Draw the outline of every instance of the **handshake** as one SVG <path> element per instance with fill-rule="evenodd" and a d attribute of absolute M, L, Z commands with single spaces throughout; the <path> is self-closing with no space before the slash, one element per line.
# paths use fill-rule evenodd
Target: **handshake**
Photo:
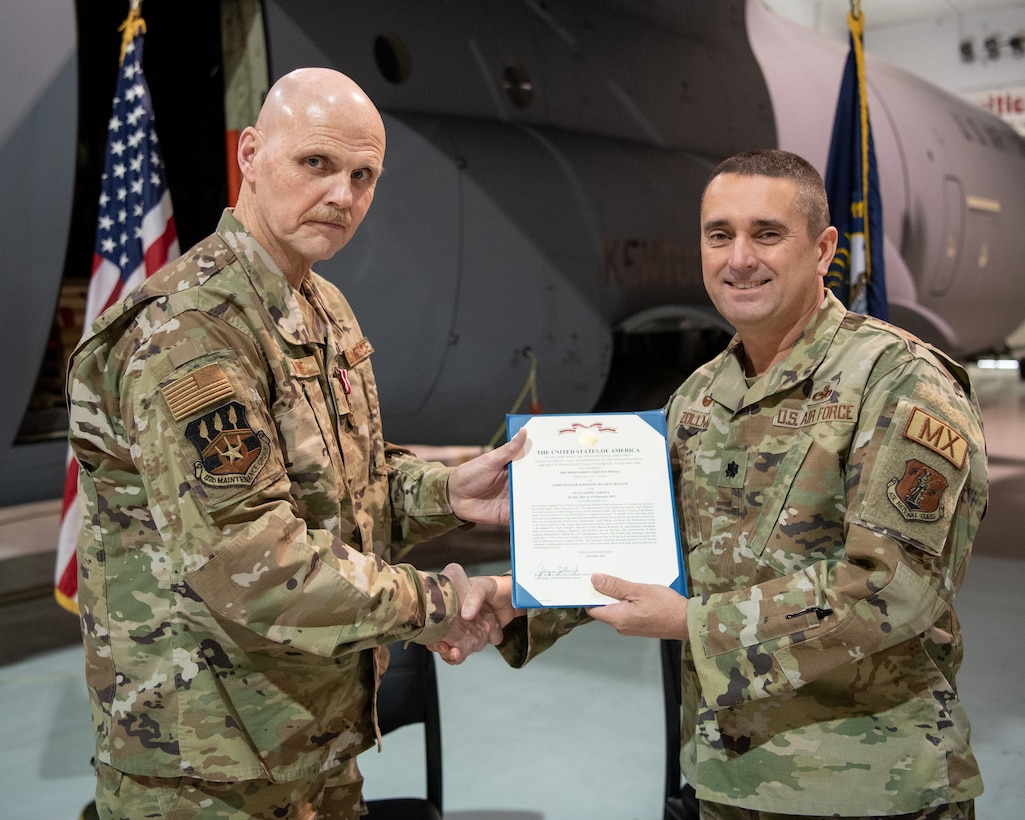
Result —
<path fill-rule="evenodd" d="M 512 576 L 482 576 L 469 578 L 460 564 L 450 563 L 440 573 L 452 582 L 461 608 L 442 641 L 427 645 L 447 663 L 458 664 L 471 654 L 487 646 L 501 644 L 504 628 L 515 618 L 526 614 L 526 610 L 515 609 L 512 604 Z M 606 574 L 593 574 L 591 580 L 594 589 L 614 600 L 609 605 L 588 608 L 587 615 L 613 627 L 619 634 L 660 638 L 683 638 L 687 637 L 686 598 L 668 587 L 632 582 Z M 525 427 L 511 441 L 454 468 L 449 478 L 448 491 L 453 513 L 464 521 L 509 524 L 508 464 L 522 454 L 526 445 Z"/>
<path fill-rule="evenodd" d="M 460 564 L 450 563 L 440 573 L 451 581 L 457 594 L 460 609 L 443 641 L 427 645 L 429 649 L 435 652 L 447 663 L 453 665 L 461 663 L 465 658 L 489 645 L 497 645 L 502 641 L 504 627 L 515 618 L 526 614 L 526 610 L 515 609 L 512 604 L 512 580 L 510 576 L 482 576 L 469 578 Z"/>
<path fill-rule="evenodd" d="M 502 641 L 504 627 L 515 618 L 526 614 L 526 610 L 514 608 L 512 604 L 512 576 L 484 576 L 469 578 L 461 566 L 453 563 L 446 566 L 442 572 L 453 584 L 460 602 L 460 611 L 443 640 L 427 646 L 449 664 L 458 664 L 471 654 L 490 644 L 497 645 Z M 633 582 L 614 576 L 597 573 L 591 576 L 593 588 L 615 601 L 607 605 L 588 607 L 587 614 L 595 620 L 603 622 L 614 628 L 619 634 L 664 639 L 686 639 L 688 635 L 687 614 L 688 599 L 667 586 Z"/>

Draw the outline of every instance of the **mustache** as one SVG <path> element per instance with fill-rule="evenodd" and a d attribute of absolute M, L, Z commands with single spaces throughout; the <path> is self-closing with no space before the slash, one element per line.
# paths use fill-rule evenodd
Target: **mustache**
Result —
<path fill-rule="evenodd" d="M 346 209 L 338 209 L 326 207 L 319 207 L 311 210 L 304 215 L 303 222 L 325 222 L 339 225 L 346 228 L 352 227 L 352 217 L 350 212 Z"/>

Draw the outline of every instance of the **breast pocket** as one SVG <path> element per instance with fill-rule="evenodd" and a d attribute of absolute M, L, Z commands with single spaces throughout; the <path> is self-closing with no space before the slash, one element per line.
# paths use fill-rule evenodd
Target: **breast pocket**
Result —
<path fill-rule="evenodd" d="M 349 411 L 347 421 L 347 433 L 343 438 L 342 445 L 345 451 L 346 462 L 350 469 L 350 481 L 366 484 L 370 475 L 384 475 L 387 470 L 384 442 L 376 382 L 370 362 L 368 358 L 346 372 L 351 389 L 347 397 Z"/>
<path fill-rule="evenodd" d="M 331 426 L 333 422 L 326 398 L 318 378 L 319 370 L 313 358 L 294 362 L 290 374 L 280 386 L 272 411 L 279 434 L 285 468 L 291 481 L 291 493 L 301 507 L 301 517 L 308 520 L 325 518 L 336 515 L 339 492 L 335 477 L 340 474 L 340 459 Z"/>
<path fill-rule="evenodd" d="M 731 578 L 745 558 L 771 564 L 777 574 L 789 574 L 804 558 L 797 555 L 824 543 L 836 543 L 835 522 L 842 517 L 843 497 L 842 475 L 835 456 L 814 442 L 811 437 L 798 430 L 790 435 L 762 441 L 758 447 L 734 448 L 724 447 L 716 451 L 702 450 L 696 437 L 681 449 L 681 480 L 678 490 L 679 506 L 685 530 L 685 548 L 690 551 L 702 548 L 716 578 L 728 571 Z M 836 513 L 822 514 L 824 505 Z"/>
<path fill-rule="evenodd" d="M 843 523 L 846 508 L 843 467 L 835 453 L 817 443 L 811 436 L 802 432 L 792 436 L 790 447 L 774 456 L 766 455 L 764 481 L 761 497 L 761 508 L 752 535 L 752 542 L 763 563 L 771 565 L 777 574 L 788 575 L 813 562 L 841 556 L 844 544 Z"/>

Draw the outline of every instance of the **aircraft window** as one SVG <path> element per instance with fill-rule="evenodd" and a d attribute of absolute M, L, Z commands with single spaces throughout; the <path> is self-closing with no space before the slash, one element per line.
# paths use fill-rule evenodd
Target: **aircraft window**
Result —
<path fill-rule="evenodd" d="M 503 73 L 503 87 L 514 106 L 521 109 L 526 109 L 533 103 L 534 85 L 527 69 L 518 63 L 506 67 Z"/>
<path fill-rule="evenodd" d="M 399 36 L 391 33 L 377 35 L 374 42 L 374 56 L 376 64 L 383 77 L 394 85 L 402 84 L 409 80 L 412 72 L 412 60 L 407 46 Z"/>

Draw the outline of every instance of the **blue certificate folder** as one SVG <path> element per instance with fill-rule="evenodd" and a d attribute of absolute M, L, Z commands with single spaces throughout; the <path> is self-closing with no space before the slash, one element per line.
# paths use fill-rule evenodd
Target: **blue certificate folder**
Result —
<path fill-rule="evenodd" d="M 684 595 L 688 594 L 673 489 L 664 410 L 629 413 L 507 414 L 507 435 L 510 440 L 527 424 L 530 438 L 525 455 L 509 465 L 511 554 L 514 607 L 521 608 L 591 606 L 615 602 L 593 590 L 589 578 L 596 570 L 641 583 L 662 583 Z"/>

